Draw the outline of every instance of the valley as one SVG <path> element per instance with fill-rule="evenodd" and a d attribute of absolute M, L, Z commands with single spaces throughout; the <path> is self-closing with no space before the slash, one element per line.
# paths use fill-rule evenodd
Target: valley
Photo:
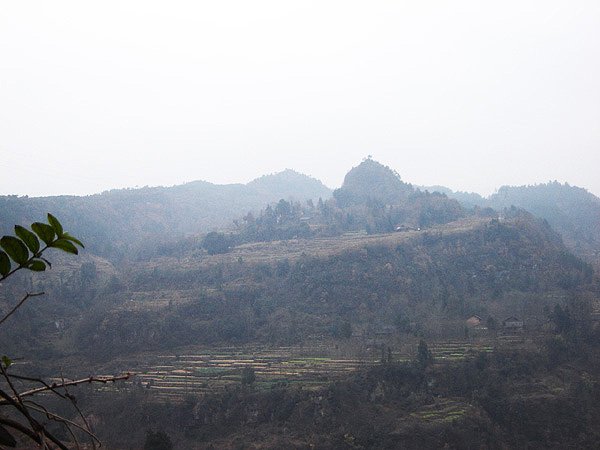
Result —
<path fill-rule="evenodd" d="M 600 395 L 597 378 L 600 289 L 593 265 L 574 254 L 548 222 L 521 208 L 468 208 L 442 194 L 418 191 L 381 164 L 368 160 L 359 165 L 330 199 L 303 202 L 281 199 L 259 211 L 241 213 L 232 225 L 203 234 L 155 231 L 143 220 L 100 252 L 87 252 L 76 258 L 53 254 L 53 269 L 41 275 L 23 271 L 2 291 L 5 300 L 25 292 L 45 291 L 43 299 L 26 303 L 0 331 L 0 340 L 14 358 L 13 369 L 21 374 L 20 387 L 42 376 L 56 383 L 100 373 L 108 381 L 111 375 L 132 374 L 124 381 L 73 388 L 85 417 L 112 448 L 136 447 L 144 438 L 144 429 L 163 429 L 180 448 L 240 448 L 240 443 L 252 441 L 256 448 L 368 448 L 517 447 L 534 443 L 550 448 L 558 442 L 581 445 L 597 440 L 589 424 L 580 429 L 557 411 L 566 411 L 586 425 L 600 416 L 596 406 L 582 400 Z M 578 429 L 579 433 L 562 440 L 542 423 L 563 431 Z M 106 199 L 129 195 L 141 202 L 144 192 L 116 192 Z M 519 422 L 511 411 L 518 407 L 528 412 Z M 273 187 L 276 176 L 259 181 Z M 168 226 L 158 213 L 153 223 Z M 44 396 L 50 408 L 54 399 Z"/>

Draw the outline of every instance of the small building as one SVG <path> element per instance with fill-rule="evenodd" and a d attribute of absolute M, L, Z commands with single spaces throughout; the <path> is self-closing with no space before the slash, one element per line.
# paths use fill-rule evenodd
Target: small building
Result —
<path fill-rule="evenodd" d="M 420 231 L 420 227 L 415 227 L 405 224 L 398 224 L 397 226 L 396 224 L 395 231 L 398 232 L 416 231 Z"/>
<path fill-rule="evenodd" d="M 481 317 L 476 315 L 473 315 L 466 319 L 466 325 L 469 327 L 477 327 L 482 326 L 483 321 Z"/>
<path fill-rule="evenodd" d="M 514 316 L 511 316 L 503 320 L 503 328 L 506 329 L 514 329 L 512 330 L 522 329 L 524 324 L 523 321 Z"/>

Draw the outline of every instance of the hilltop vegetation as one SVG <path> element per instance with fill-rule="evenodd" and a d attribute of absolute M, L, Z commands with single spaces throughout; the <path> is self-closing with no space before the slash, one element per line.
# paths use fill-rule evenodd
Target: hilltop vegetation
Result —
<path fill-rule="evenodd" d="M 125 189 L 108 191 L 101 194 L 82 197 L 72 196 L 44 197 L 35 198 L 11 196 L 0 196 L 0 233 L 10 233 L 14 224 L 28 223 L 51 211 L 61 218 L 65 225 L 84 240 L 91 252 L 115 261 L 132 256 L 142 244 L 151 241 L 156 245 L 166 240 L 170 242 L 182 239 L 188 234 L 204 233 L 212 229 L 230 226 L 233 220 L 250 211 L 258 211 L 267 204 L 282 199 L 294 198 L 300 201 L 330 197 L 331 191 L 317 180 L 290 170 L 281 173 L 264 176 L 247 184 L 215 185 L 207 182 L 199 181 L 171 187 L 146 187 L 138 189 Z"/>
<path fill-rule="evenodd" d="M 515 187 L 504 186 L 488 199 L 489 206 L 498 209 L 514 205 L 527 210 L 539 217 L 546 219 L 551 226 L 562 235 L 566 245 L 578 255 L 595 264 L 600 263 L 600 199 L 584 189 L 569 185 L 554 182 L 540 185 Z"/>
<path fill-rule="evenodd" d="M 438 193 L 421 192 L 402 182 L 398 174 L 387 167 L 367 158 L 359 165 L 348 172 L 342 187 L 334 191 L 332 199 L 326 200 L 320 199 L 316 204 L 312 201 L 303 202 L 288 202 L 282 199 L 277 204 L 264 208 L 257 216 L 250 214 L 235 222 L 236 227 L 228 237 L 223 237 L 218 243 L 221 251 L 226 251 L 228 247 L 244 243 L 299 238 L 311 238 L 341 235 L 348 232 L 364 232 L 368 234 L 387 233 L 400 229 L 410 229 L 425 228 L 454 221 L 467 215 L 467 211 L 460 206 L 458 202 Z"/>
<path fill-rule="evenodd" d="M 569 249 L 582 258 L 600 267 L 600 199 L 586 190 L 566 183 L 550 182 L 549 183 L 525 186 L 502 186 L 497 192 L 486 198 L 473 193 L 457 192 L 439 186 L 429 187 L 428 190 L 441 192 L 459 201 L 463 206 L 468 207 L 478 206 L 483 208 L 490 207 L 498 211 L 515 206 L 526 210 L 537 216 L 546 220 L 562 236 L 565 243 Z"/>
<path fill-rule="evenodd" d="M 346 174 L 342 187 L 334 191 L 334 197 L 341 207 L 357 204 L 363 204 L 370 200 L 376 200 L 384 204 L 400 204 L 409 194 L 413 193 L 413 189 L 411 185 L 404 183 L 401 179 L 399 174 L 388 167 L 381 164 L 369 158 L 361 162 L 358 166 L 353 168 Z"/>
<path fill-rule="evenodd" d="M 391 232 L 398 226 L 421 228 L 453 221 L 472 213 L 473 206 L 486 211 L 491 208 L 499 212 L 512 206 L 524 209 L 546 220 L 563 238 L 568 248 L 589 262 L 600 266 L 600 199 L 583 189 L 556 182 L 532 186 L 511 187 L 505 186 L 487 199 L 473 193 L 455 192 L 440 186 L 417 189 L 401 179 L 397 172 L 369 158 L 348 172 L 341 187 L 333 192 L 316 179 L 287 170 L 277 174 L 263 176 L 247 184 L 217 185 L 199 181 L 178 186 L 115 190 L 84 197 L 68 196 L 33 198 L 12 196 L 0 196 L 0 232 L 7 234 L 15 223 L 28 223 L 49 211 L 62 218 L 63 222 L 86 242 L 91 252 L 115 262 L 124 259 L 140 259 L 180 249 L 200 234 L 226 229 L 236 237 L 228 246 L 249 242 L 305 237 L 332 236 L 351 231 L 374 233 Z"/>

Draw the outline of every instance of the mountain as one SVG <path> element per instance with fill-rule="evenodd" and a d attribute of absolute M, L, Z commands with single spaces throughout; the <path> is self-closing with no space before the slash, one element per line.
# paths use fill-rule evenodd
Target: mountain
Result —
<path fill-rule="evenodd" d="M 368 158 L 361 162 L 358 166 L 353 168 L 346 174 L 342 187 L 334 191 L 333 196 L 341 206 L 364 203 L 369 199 L 374 199 L 379 200 L 386 204 L 396 204 L 401 202 L 402 198 L 413 192 L 412 186 L 403 182 L 398 174 L 388 167 Z"/>
<path fill-rule="evenodd" d="M 597 448 L 598 436 L 590 433 L 600 414 L 597 369 L 600 359 L 596 303 L 598 288 L 591 266 L 572 254 L 549 222 L 508 204 L 517 201 L 534 206 L 530 190 L 503 189 L 504 197 L 486 199 L 480 206 L 496 205 L 502 212 L 464 208 L 447 193 L 424 192 L 403 182 L 394 171 L 370 159 L 350 171 L 334 198 L 308 202 L 281 200 L 282 196 L 301 198 L 330 192 L 317 181 L 291 171 L 265 176 L 245 185 L 217 186 L 201 181 L 173 187 L 113 191 L 91 197 L 0 198 L 3 226 L 39 220 L 48 209 L 61 218 L 68 230 L 87 241 L 92 250 L 110 254 L 112 262 L 87 252 L 74 259 L 52 255 L 53 269 L 44 274 L 21 271 L 3 285 L 0 300 L 5 311 L 25 292 L 47 292 L 43 299 L 26 302 L 0 330 L 3 352 L 14 356 L 25 376 L 51 376 L 67 368 L 71 377 L 79 378 L 94 373 L 135 372 L 137 377 L 122 386 L 76 393 L 80 409 L 94 412 L 94 423 L 111 448 L 139 448 L 145 429 L 165 429 L 174 435 L 175 448 L 237 448 L 243 442 L 260 442 L 266 448 L 312 447 L 335 448 L 487 448 L 494 442 L 505 448 Z M 567 224 L 577 212 L 572 195 L 581 196 L 579 221 L 593 224 L 594 198 L 555 185 L 553 218 L 563 211 Z M 231 240 L 224 253 L 207 253 L 196 233 L 229 219 L 240 218 L 226 233 L 212 233 Z M 128 257 L 141 246 L 168 249 Z M 523 328 L 511 331 L 502 320 L 512 316 Z M 251 205 L 259 207 L 280 198 L 257 214 L 244 214 Z M 469 317 L 480 317 L 479 327 L 469 328 Z M 539 204 L 549 201 L 544 190 Z"/>
<path fill-rule="evenodd" d="M 600 198 L 582 188 L 554 182 L 544 184 L 515 187 L 503 186 L 498 191 L 487 199 L 487 205 L 497 209 L 509 207 L 513 205 L 527 210 L 535 215 L 544 219 L 557 231 L 561 234 L 567 247 L 585 259 L 596 264 L 600 263 Z"/>
<path fill-rule="evenodd" d="M 320 181 L 316 179 L 299 173 L 291 169 L 287 169 L 281 172 L 263 176 L 254 180 L 247 184 L 247 188 L 255 190 L 266 195 L 277 193 L 278 199 L 291 199 L 299 201 L 303 201 L 308 199 L 329 198 L 332 192 Z"/>
<path fill-rule="evenodd" d="M 545 220 L 561 235 L 568 248 L 582 258 L 600 268 L 600 199 L 585 189 L 567 184 L 563 184 L 556 182 L 524 186 L 503 186 L 494 194 L 486 198 L 474 193 L 456 192 L 440 186 L 426 187 L 431 191 L 437 191 L 457 200 L 465 207 L 490 207 L 498 211 L 513 206 L 524 209 Z"/>
<path fill-rule="evenodd" d="M 465 317 L 471 314 L 501 318 L 514 314 L 528 321 L 545 320 L 545 309 L 593 280 L 591 267 L 569 253 L 556 233 L 544 222 L 521 210 L 513 209 L 504 220 L 472 217 L 420 231 L 246 244 L 234 248 L 229 253 L 210 256 L 191 246 L 174 256 L 161 256 L 123 266 L 109 286 L 106 280 L 95 287 L 96 299 L 83 298 L 72 302 L 81 306 L 66 333 L 71 341 L 70 348 L 76 348 L 84 354 L 93 348 L 95 357 L 112 357 L 149 348 L 166 350 L 186 345 L 281 344 L 301 343 L 310 336 L 325 339 L 336 335 L 342 323 L 348 323 L 353 330 L 366 334 L 380 327 L 397 327 L 399 318 L 404 318 L 403 330 L 434 337 L 442 328 L 451 335 L 462 336 Z M 63 283 L 57 289 L 68 289 Z"/>
<path fill-rule="evenodd" d="M 419 190 L 430 192 L 438 192 L 458 201 L 466 208 L 471 208 L 477 206 L 484 206 L 486 201 L 481 195 L 472 192 L 456 191 L 440 185 L 436 185 L 434 186 L 419 186 Z"/>
<path fill-rule="evenodd" d="M 139 189 L 124 189 L 108 191 L 100 194 L 81 197 L 77 196 L 30 197 L 0 196 L 0 234 L 11 233 L 13 224 L 28 224 L 43 218 L 48 211 L 54 213 L 74 235 L 79 236 L 93 253 L 115 259 L 125 257 L 141 243 L 169 241 L 181 238 L 187 234 L 195 234 L 229 226 L 233 220 L 250 211 L 256 211 L 268 204 L 284 198 L 293 198 L 299 201 L 330 197 L 331 191 L 318 180 L 289 170 L 280 173 L 264 176 L 247 184 L 218 185 L 202 181 L 197 181 L 171 187 L 146 187 Z"/>

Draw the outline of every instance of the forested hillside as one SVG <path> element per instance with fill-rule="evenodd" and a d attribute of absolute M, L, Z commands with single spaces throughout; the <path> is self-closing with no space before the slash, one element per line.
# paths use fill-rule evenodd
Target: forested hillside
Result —
<path fill-rule="evenodd" d="M 2 198 L 21 207 L 4 214 L 9 217 L 36 213 L 26 208 L 29 202 L 44 207 L 79 204 L 81 234 L 106 230 L 106 243 L 124 252 L 136 248 L 115 266 L 100 258 L 86 257 L 81 267 L 50 276 L 45 287 L 52 301 L 30 312 L 38 317 L 27 334 L 13 329 L 12 341 L 23 346 L 55 328 L 62 339 L 50 353 L 95 350 L 95 355 L 109 356 L 149 348 L 169 348 L 196 343 L 266 342 L 283 344 L 298 341 L 303 336 L 335 336 L 342 327 L 362 333 L 384 326 L 397 326 L 419 334 L 445 329 L 454 334 L 462 332 L 462 321 L 467 314 L 498 317 L 512 313 L 540 317 L 547 293 L 566 293 L 592 281 L 592 268 L 569 253 L 558 234 L 546 223 L 517 208 L 506 208 L 499 214 L 489 210 L 469 211 L 444 194 L 422 192 L 403 182 L 396 172 L 368 158 L 349 172 L 342 186 L 330 200 L 280 201 L 255 214 L 250 213 L 236 219 L 229 232 L 184 238 L 171 237 L 168 230 L 192 228 L 191 215 L 208 213 L 199 211 L 200 206 L 241 190 L 265 196 L 286 179 L 293 184 L 279 190 L 291 196 L 293 185 L 304 185 L 303 195 L 320 192 L 321 183 L 290 171 L 260 178 L 249 184 L 216 187 L 203 182 L 175 187 L 111 192 L 97 196 L 36 199 Z M 213 194 L 194 201 L 199 186 L 212 190 Z M 153 197 L 160 206 L 149 219 L 149 203 Z M 104 211 L 112 212 L 100 218 L 99 200 L 106 200 Z M 171 241 L 162 241 L 154 236 L 169 234 Z M 77 222 L 73 210 L 66 219 Z M 176 220 L 176 214 L 185 214 L 186 220 Z M 85 212 L 93 205 L 94 217 Z M 243 210 L 239 198 L 236 211 Z"/>
<path fill-rule="evenodd" d="M 568 252 L 558 235 L 547 224 L 523 210 L 507 209 L 502 219 L 475 216 L 421 230 L 242 244 L 223 254 L 208 255 L 200 246 L 184 248 L 180 253 L 121 266 L 119 270 L 100 258 L 88 258 L 50 274 L 43 284 L 48 295 L 44 302 L 27 303 L 0 337 L 15 356 L 32 355 L 43 364 L 33 369 L 26 360 L 19 366 L 28 374 L 53 374 L 66 364 L 83 377 L 91 367 L 140 371 L 132 383 L 99 393 L 86 390 L 77 394 L 79 404 L 94 420 L 98 431 L 110 448 L 141 447 L 145 428 L 164 430 L 182 448 L 231 448 L 250 439 L 268 449 L 320 442 L 324 448 L 409 448 L 455 446 L 525 446 L 529 443 L 591 445 L 599 440 L 590 427 L 600 413 L 592 399 L 598 398 L 597 379 L 597 336 L 586 300 L 597 293 L 591 267 Z M 367 360 L 300 357 L 284 359 L 277 349 L 323 352 L 323 346 L 333 352 L 366 355 Z M 527 324 L 527 333 L 503 336 L 502 319 L 515 314 Z M 422 343 L 414 360 L 407 359 L 406 346 L 417 340 L 436 344 L 435 356 Z M 487 326 L 479 330 L 465 328 L 465 317 L 482 316 Z M 42 286 L 34 276 L 24 276 L 13 289 Z M 319 376 L 310 374 L 319 363 L 329 363 L 334 372 Z M 549 340 L 537 349 L 528 337 L 541 334 Z M 248 382 L 238 367 L 255 364 Z M 257 348 L 275 353 L 268 359 L 256 359 Z M 299 370 L 305 370 L 309 379 L 300 379 Z"/>
<path fill-rule="evenodd" d="M 582 188 L 556 182 L 551 182 L 543 184 L 524 186 L 503 186 L 494 194 L 486 198 L 473 193 L 457 192 L 438 186 L 423 188 L 428 190 L 441 192 L 457 200 L 465 207 L 491 207 L 498 211 L 513 206 L 522 208 L 547 221 L 562 236 L 567 247 L 584 259 L 600 267 L 600 199 L 588 191 Z"/>
<path fill-rule="evenodd" d="M 32 305 L 31 313 L 38 311 L 39 323 L 32 323 L 31 339 L 39 338 L 60 319 L 62 339 L 52 353 L 61 352 L 61 345 L 86 355 L 93 348 L 94 357 L 106 358 L 149 348 L 173 348 L 184 345 L 262 342 L 274 344 L 298 343 L 308 336 L 334 337 L 343 326 L 362 333 L 387 326 L 424 335 L 434 335 L 442 331 L 457 335 L 462 334 L 464 318 L 470 314 L 500 318 L 513 314 L 533 318 L 543 317 L 543 307 L 593 281 L 591 267 L 570 254 L 549 226 L 516 209 L 512 217 L 500 223 L 497 219 L 476 218 L 419 231 L 381 235 L 241 245 L 226 254 L 209 256 L 198 248 L 189 248 L 177 256 L 159 257 L 122 268 L 118 274 L 107 268 L 97 269 L 99 262 L 89 262 L 66 279 L 60 278 L 47 286 L 51 301 L 40 310 Z M 41 311 L 58 303 L 63 305 L 47 318 Z"/>
<path fill-rule="evenodd" d="M 369 158 L 367 158 L 358 165 L 350 170 L 346 175 L 342 187 L 334 191 L 334 196 L 340 207 L 356 204 L 363 204 L 370 200 L 377 200 L 385 204 L 398 204 L 403 202 L 409 194 L 414 192 L 412 186 L 403 182 L 399 174 L 393 170 Z"/>
<path fill-rule="evenodd" d="M 466 216 L 467 212 L 458 202 L 438 193 L 422 192 L 403 182 L 395 171 L 369 158 L 349 171 L 341 188 L 335 190 L 331 199 L 317 202 L 288 202 L 281 200 L 275 205 L 269 205 L 257 215 L 250 214 L 235 222 L 236 228 L 230 238 L 229 245 L 237 245 L 241 243 L 296 238 L 310 238 L 339 235 L 348 232 L 354 232 L 371 234 L 391 232 L 397 230 L 419 229 L 450 222 Z"/>
<path fill-rule="evenodd" d="M 217 185 L 201 181 L 170 187 L 148 187 L 137 189 L 114 190 L 95 195 L 81 197 L 73 196 L 43 197 L 35 198 L 11 196 L 0 197 L 0 233 L 10 233 L 14 224 L 31 223 L 50 211 L 60 217 L 67 227 L 86 242 L 89 251 L 114 260 L 130 256 L 142 244 L 149 241 L 158 244 L 183 238 L 187 234 L 205 233 L 216 228 L 229 227 L 233 220 L 251 211 L 257 211 L 269 203 L 284 199 L 295 199 L 299 201 L 325 199 L 331 195 L 331 191 L 317 180 L 290 170 L 262 177 L 246 184 Z"/>
<path fill-rule="evenodd" d="M 562 235 L 566 245 L 578 255 L 596 264 L 600 263 L 600 199 L 584 189 L 574 186 L 554 182 L 540 185 L 515 187 L 504 186 L 499 189 L 497 193 L 489 197 L 488 202 L 489 206 L 498 209 L 514 205 L 527 210 L 539 217 L 546 219 L 551 226 Z"/>

